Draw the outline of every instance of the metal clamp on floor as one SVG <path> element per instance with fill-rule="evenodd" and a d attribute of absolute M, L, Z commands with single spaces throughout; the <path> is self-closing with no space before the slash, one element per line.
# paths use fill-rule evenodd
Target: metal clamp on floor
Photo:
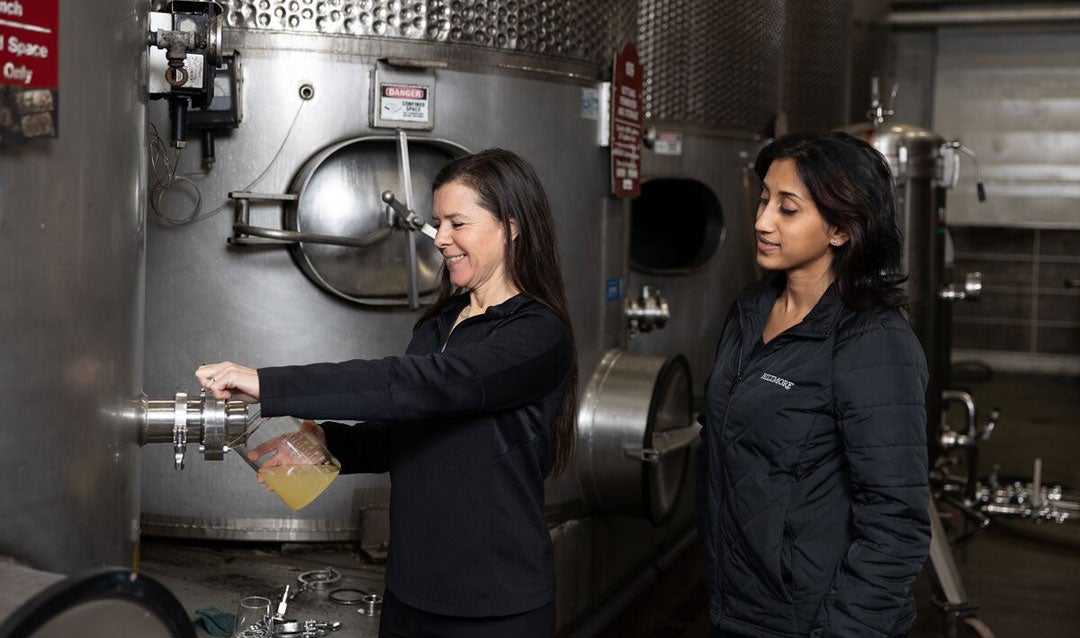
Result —
<path fill-rule="evenodd" d="M 340 630 L 343 624 L 338 621 L 323 621 L 311 620 L 299 621 L 290 619 L 279 623 L 275 623 L 273 635 L 276 638 L 316 638 L 328 635 L 328 633 Z"/>
<path fill-rule="evenodd" d="M 325 569 L 319 570 L 314 570 L 301 573 L 296 577 L 303 590 L 324 591 L 341 582 L 341 575 L 331 567 L 326 567 Z"/>

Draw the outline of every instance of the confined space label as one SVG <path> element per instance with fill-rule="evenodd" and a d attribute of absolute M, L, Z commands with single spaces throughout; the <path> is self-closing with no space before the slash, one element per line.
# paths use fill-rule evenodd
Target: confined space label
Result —
<path fill-rule="evenodd" d="M 381 84 L 380 89 L 380 97 L 379 112 L 381 120 L 416 123 L 430 123 L 430 113 L 429 88 L 423 86 L 392 84 Z"/>
<path fill-rule="evenodd" d="M 657 155 L 664 155 L 677 156 L 682 154 L 682 134 L 678 132 L 658 132 L 655 139 L 653 149 Z"/>
<path fill-rule="evenodd" d="M 0 84 L 28 88 L 56 88 L 58 79 L 58 0 L 0 0 Z"/>
<path fill-rule="evenodd" d="M 59 32 L 59 0 L 0 0 L 0 137 L 5 141 L 18 143 L 31 138 L 57 137 Z"/>

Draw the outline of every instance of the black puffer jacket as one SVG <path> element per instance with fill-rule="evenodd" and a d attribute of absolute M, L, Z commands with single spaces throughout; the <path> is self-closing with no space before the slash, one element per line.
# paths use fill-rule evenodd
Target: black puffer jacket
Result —
<path fill-rule="evenodd" d="M 707 559 L 711 622 L 730 632 L 751 637 L 886 637 L 906 634 L 915 619 L 910 588 L 928 553 L 929 539 L 925 393 L 927 375 L 923 350 L 903 317 L 895 310 L 854 311 L 841 300 L 834 283 L 804 320 L 763 345 L 761 335 L 769 313 L 783 287 L 783 276 L 769 275 L 739 296 L 721 337 L 716 363 L 707 385 L 706 408 L 698 468 L 698 510 Z"/>
<path fill-rule="evenodd" d="M 555 600 L 552 545 L 544 516 L 544 478 L 551 467 L 552 423 L 564 400 L 574 352 L 569 329 L 550 308 L 522 294 L 463 321 L 450 333 L 454 319 L 469 300 L 464 294 L 417 328 L 405 357 L 259 369 L 263 415 L 290 414 L 301 418 L 371 420 L 354 426 L 324 422 L 329 448 L 342 463 L 342 472 L 390 472 L 392 481 L 387 587 L 402 601 L 421 610 L 444 615 L 471 617 L 510 615 L 535 609 Z"/>

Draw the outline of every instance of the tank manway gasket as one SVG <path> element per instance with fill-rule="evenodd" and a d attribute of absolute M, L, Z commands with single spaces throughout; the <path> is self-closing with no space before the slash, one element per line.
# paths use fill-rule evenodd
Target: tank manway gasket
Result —
<path fill-rule="evenodd" d="M 342 605 L 346 605 L 350 606 L 363 604 L 364 598 L 370 594 L 360 589 L 350 588 L 342 588 L 331 591 L 328 595 L 328 599 L 332 602 Z"/>

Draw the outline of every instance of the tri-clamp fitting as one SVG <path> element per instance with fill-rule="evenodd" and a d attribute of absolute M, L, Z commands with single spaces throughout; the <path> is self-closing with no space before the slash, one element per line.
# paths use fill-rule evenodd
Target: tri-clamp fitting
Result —
<path fill-rule="evenodd" d="M 642 287 L 640 297 L 636 300 L 627 298 L 624 314 L 628 321 L 629 335 L 632 340 L 640 332 L 648 332 L 655 328 L 659 329 L 664 327 L 671 316 L 670 310 L 667 300 L 662 297 L 660 291 L 646 285 Z"/>
<path fill-rule="evenodd" d="M 202 392 L 197 396 L 189 397 L 187 390 L 177 390 L 174 398 L 141 398 L 139 403 L 140 445 L 151 443 L 172 443 L 174 454 L 174 467 L 179 470 L 184 468 L 188 441 L 198 441 L 200 451 L 206 460 L 222 460 L 228 449 L 227 444 L 241 437 L 245 433 L 248 417 L 247 405 L 243 402 L 219 400 Z"/>

